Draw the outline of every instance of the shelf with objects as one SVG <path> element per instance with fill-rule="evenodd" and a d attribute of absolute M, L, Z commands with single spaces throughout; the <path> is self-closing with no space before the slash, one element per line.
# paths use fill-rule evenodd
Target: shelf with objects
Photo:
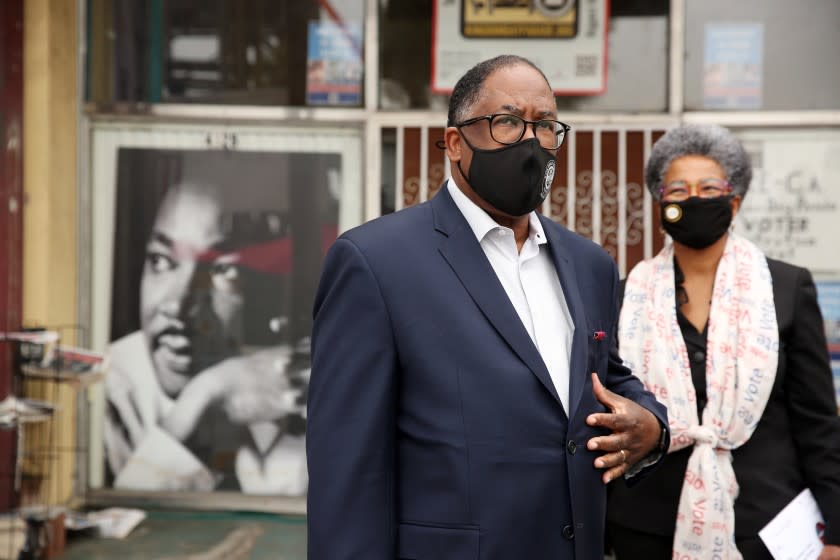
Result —
<path fill-rule="evenodd" d="M 86 438 L 77 435 L 86 433 L 86 396 L 88 388 L 102 380 L 107 369 L 107 357 L 85 350 L 63 345 L 59 331 L 38 329 L 18 332 L 0 332 L 0 344 L 8 344 L 13 358 L 11 391 L 0 403 L 0 430 L 13 432 L 13 459 L 10 470 L 0 473 L 0 484 L 12 490 L 16 503 L 14 510 L 3 515 L 4 522 L 0 528 L 0 559 L 21 560 L 59 558 L 64 551 L 65 526 L 70 526 L 84 486 L 81 479 L 87 454 Z"/>

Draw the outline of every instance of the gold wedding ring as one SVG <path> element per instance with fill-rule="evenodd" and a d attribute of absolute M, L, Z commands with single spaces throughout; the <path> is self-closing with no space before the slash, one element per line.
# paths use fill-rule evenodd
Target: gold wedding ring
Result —
<path fill-rule="evenodd" d="M 626 453 L 624 449 L 620 449 L 620 452 L 622 456 L 622 463 L 626 463 L 627 461 L 626 457 Z"/>

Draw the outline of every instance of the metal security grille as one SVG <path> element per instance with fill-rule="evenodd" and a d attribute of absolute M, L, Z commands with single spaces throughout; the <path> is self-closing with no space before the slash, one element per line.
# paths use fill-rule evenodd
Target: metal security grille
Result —
<path fill-rule="evenodd" d="M 622 277 L 636 263 L 655 254 L 661 246 L 662 237 L 659 233 L 658 215 L 644 183 L 644 164 L 654 141 L 667 129 L 667 125 L 658 123 L 634 125 L 582 125 L 574 127 L 558 154 L 558 164 L 551 192 L 541 208 L 543 214 L 601 245 L 616 259 Z M 426 115 L 422 119 L 415 113 L 407 120 L 408 115 L 377 115 L 380 143 L 381 179 L 374 184 L 381 184 L 380 203 L 383 214 L 423 202 L 434 196 L 450 173 L 449 163 L 443 151 L 434 144 L 443 137 L 444 128 L 426 123 L 445 122 L 444 115 Z"/>

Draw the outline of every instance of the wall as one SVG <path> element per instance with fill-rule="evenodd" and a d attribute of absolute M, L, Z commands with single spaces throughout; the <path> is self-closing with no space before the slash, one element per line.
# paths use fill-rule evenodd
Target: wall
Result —
<path fill-rule="evenodd" d="M 22 175 L 21 128 L 23 79 L 22 70 L 22 25 L 23 9 L 22 0 L 6 0 L 0 3 L 0 109 L 0 147 L 0 231 L 0 294 L 3 298 L 0 307 L 0 331 L 14 331 L 20 329 L 22 280 L 21 275 L 21 241 L 22 229 L 20 204 Z M 0 430 L 0 507 L 0 511 L 6 511 L 15 506 L 17 497 L 9 474 L 14 470 L 16 445 L 15 432 L 8 430 Z M 10 344 L 0 344 L 0 399 L 4 399 L 12 389 L 11 365 L 12 361 Z"/>
<path fill-rule="evenodd" d="M 75 0 L 25 0 L 24 5 L 24 60 L 23 139 L 24 212 L 23 281 L 26 288 L 23 295 L 23 323 L 27 326 L 43 326 L 61 331 L 63 343 L 74 343 L 75 334 L 73 326 L 77 323 L 78 186 L 77 181 L 77 6 Z M 56 390 L 41 383 L 30 383 L 27 388 L 33 397 L 58 396 L 58 404 L 62 411 L 54 422 L 55 432 L 49 435 L 49 425 L 35 427 L 27 432 L 27 440 L 36 446 L 38 441 L 52 441 L 66 452 L 52 465 L 25 463 L 26 489 L 33 496 L 48 496 L 51 501 L 64 502 L 72 492 L 73 456 L 70 451 L 75 445 L 75 392 L 66 388 Z M 26 452 L 34 452 L 33 447 L 27 447 Z"/>

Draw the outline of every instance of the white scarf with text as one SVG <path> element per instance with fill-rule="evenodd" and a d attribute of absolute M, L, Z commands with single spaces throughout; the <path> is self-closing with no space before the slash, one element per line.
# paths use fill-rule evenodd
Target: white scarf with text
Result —
<path fill-rule="evenodd" d="M 676 315 L 673 244 L 668 243 L 656 257 L 640 263 L 630 272 L 626 284 L 618 331 L 620 353 L 625 363 L 667 407 L 671 436 L 669 453 L 693 445 L 681 492 L 674 539 L 673 558 L 683 560 L 706 559 L 741 560 L 734 538 L 734 502 L 739 490 L 732 465 L 731 450 L 743 445 L 752 435 L 768 401 L 777 370 L 779 339 L 771 279 L 765 255 L 750 241 L 730 233 L 716 272 L 707 332 L 706 367 L 707 402 L 701 423 L 697 416 L 696 398 L 686 347 Z"/>

